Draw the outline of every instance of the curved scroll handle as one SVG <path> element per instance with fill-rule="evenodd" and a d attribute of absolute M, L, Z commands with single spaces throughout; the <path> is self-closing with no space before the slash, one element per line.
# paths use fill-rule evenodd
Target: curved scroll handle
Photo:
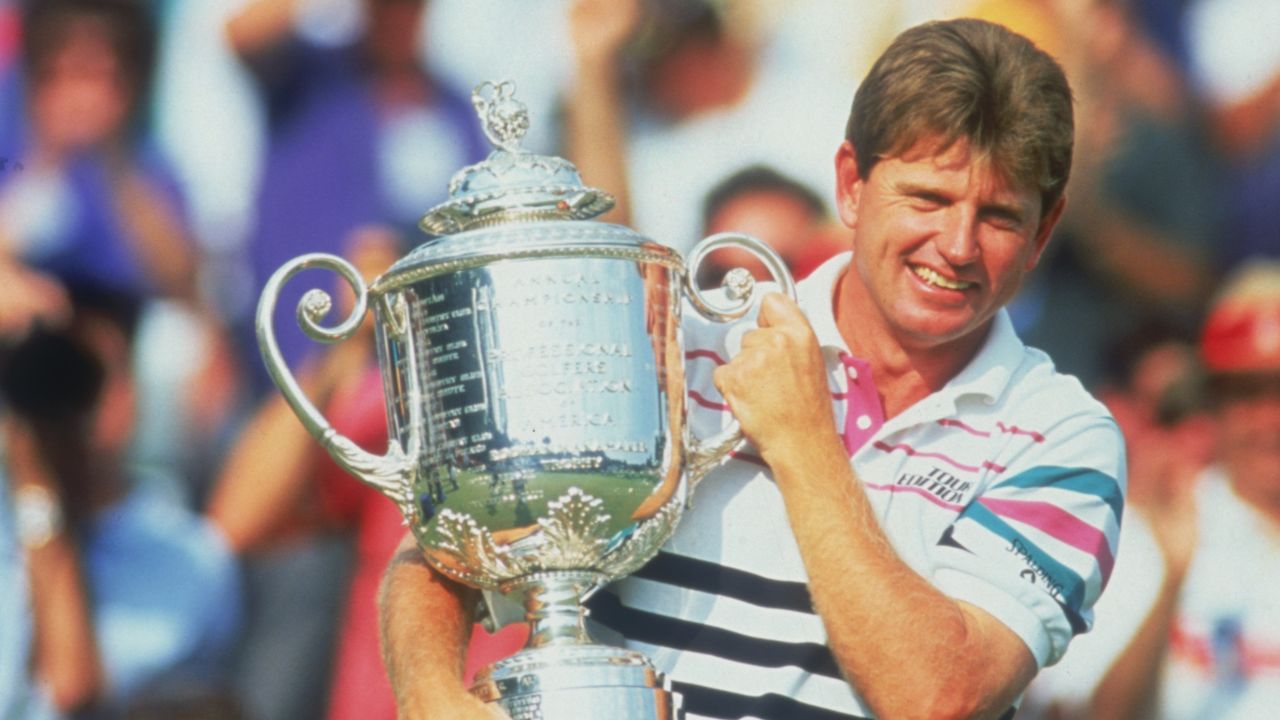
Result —
<path fill-rule="evenodd" d="M 709 296 L 694 284 L 698 269 L 709 253 L 724 247 L 737 247 L 749 251 L 762 261 L 779 286 L 779 290 L 795 301 L 796 291 L 794 278 L 781 257 L 765 243 L 751 236 L 738 233 L 720 233 L 701 240 L 690 252 L 684 282 L 684 289 L 696 310 L 705 317 L 716 322 L 730 322 L 745 316 L 753 304 L 756 289 L 754 277 L 745 268 L 734 268 L 726 274 L 722 286 L 726 303 Z M 729 426 L 710 438 L 694 440 L 690 449 L 687 470 L 691 488 L 733 451 L 739 448 L 746 442 L 737 419 L 732 419 Z"/>
<path fill-rule="evenodd" d="M 264 362 L 271 377 L 307 431 L 316 438 L 339 466 L 397 503 L 408 520 L 415 513 L 412 486 L 414 462 L 392 438 L 385 456 L 372 455 L 336 431 L 305 395 L 284 360 L 275 337 L 273 319 L 280 290 L 285 283 L 300 271 L 311 268 L 325 269 L 338 273 L 351 285 L 356 297 L 355 306 L 350 316 L 337 326 L 326 327 L 319 324 L 332 307 L 332 299 L 324 290 L 312 289 L 304 294 L 297 307 L 297 320 L 304 332 L 315 341 L 330 344 L 350 338 L 359 327 L 367 311 L 368 288 L 356 268 L 341 258 L 330 254 L 314 253 L 294 258 L 278 269 L 266 283 L 258 305 L 255 322 L 258 341 Z"/>

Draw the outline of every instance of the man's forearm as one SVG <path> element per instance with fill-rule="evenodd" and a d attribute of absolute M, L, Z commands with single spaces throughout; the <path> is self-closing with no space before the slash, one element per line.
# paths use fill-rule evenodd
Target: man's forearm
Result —
<path fill-rule="evenodd" d="M 1178 600 L 1184 574 L 1179 572 L 1172 576 L 1166 575 L 1154 604 L 1133 638 L 1105 674 L 1090 699 L 1087 717 L 1100 720 L 1155 717 L 1156 705 L 1165 657 L 1168 651 L 1169 635 L 1178 606 Z"/>
<path fill-rule="evenodd" d="M 1006 711 L 1035 673 L 1034 659 L 1018 637 L 986 613 L 946 597 L 902 561 L 891 547 L 850 467 L 843 447 L 834 436 L 831 443 L 809 443 L 806 452 L 770 459 L 809 578 L 810 594 L 827 630 L 831 650 L 847 678 L 880 717 L 997 717 Z"/>
<path fill-rule="evenodd" d="M 400 717 L 409 720 L 439 717 L 484 717 L 488 711 L 483 704 L 468 693 L 462 680 L 466 645 L 470 632 L 477 593 L 443 577 L 428 565 L 411 535 L 406 535 L 389 567 L 383 584 L 380 602 L 381 631 L 384 660 L 395 695 Z"/>
<path fill-rule="evenodd" d="M 49 690 L 53 704 L 60 710 L 70 712 L 85 708 L 97 700 L 104 687 L 103 672 L 92 627 L 90 609 L 77 551 L 72 541 L 64 534 L 60 534 L 41 547 L 30 550 L 27 556 L 28 575 L 34 619 L 36 672 Z"/>

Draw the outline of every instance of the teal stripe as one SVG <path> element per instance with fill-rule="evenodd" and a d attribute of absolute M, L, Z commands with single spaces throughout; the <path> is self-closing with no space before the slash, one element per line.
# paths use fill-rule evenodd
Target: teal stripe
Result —
<path fill-rule="evenodd" d="M 1018 552 L 1026 555 L 1043 570 L 1048 577 L 1061 585 L 1062 596 L 1065 600 L 1065 609 L 1072 615 L 1077 615 L 1082 607 L 1085 583 L 1077 573 L 1054 559 L 1040 547 L 1020 533 L 986 507 L 979 500 L 970 504 L 961 514 L 960 519 L 969 519 L 984 527 L 1010 543 L 1011 552 Z"/>
<path fill-rule="evenodd" d="M 1095 496 L 1104 501 L 1112 510 L 1117 520 L 1121 518 L 1124 502 L 1119 483 L 1115 478 L 1092 468 L 1074 468 L 1054 466 L 1039 466 L 1000 481 L 992 490 L 1005 487 L 1036 488 L 1053 487 Z"/>

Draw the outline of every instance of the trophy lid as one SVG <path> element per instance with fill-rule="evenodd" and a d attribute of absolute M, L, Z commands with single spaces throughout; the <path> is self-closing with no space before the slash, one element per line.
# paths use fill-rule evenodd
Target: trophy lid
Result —
<path fill-rule="evenodd" d="M 486 160 L 464 168 L 452 177 L 449 187 L 449 200 L 428 211 L 420 221 L 422 230 L 434 235 L 446 235 L 501 223 L 537 220 L 582 220 L 594 217 L 610 209 L 615 201 L 609 193 L 584 186 L 575 165 L 562 158 L 525 152 L 520 145 L 531 123 L 526 106 L 514 98 L 515 84 L 511 80 L 499 83 L 485 82 L 476 87 L 471 97 L 485 134 L 496 147 Z"/>
<path fill-rule="evenodd" d="M 385 292 L 423 278 L 505 259 L 575 255 L 619 257 L 682 267 L 679 254 L 620 225 L 586 221 L 612 208 L 615 200 L 609 193 L 585 186 L 574 164 L 562 158 L 523 151 L 519 146 L 530 124 L 526 105 L 514 99 L 514 82 L 482 83 L 472 92 L 472 102 L 480 118 L 485 134 L 496 147 L 485 161 L 461 169 L 449 182 L 450 199 L 427 212 L 418 225 L 433 237 L 399 260 L 371 285 L 371 292 Z"/>

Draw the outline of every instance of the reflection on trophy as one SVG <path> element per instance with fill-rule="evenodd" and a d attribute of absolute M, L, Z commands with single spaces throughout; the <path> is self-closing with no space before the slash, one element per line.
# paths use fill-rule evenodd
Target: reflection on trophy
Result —
<path fill-rule="evenodd" d="M 693 439 L 686 427 L 684 361 L 680 329 L 681 301 L 686 294 L 697 311 L 719 322 L 744 316 L 754 298 L 750 274 L 733 272 L 722 293 L 705 294 L 690 283 L 703 256 L 726 244 L 744 247 L 761 256 L 785 292 L 795 293 L 784 263 L 762 243 L 746 236 L 720 235 L 702 241 L 690 254 L 688 270 L 679 254 L 624 227 L 590 220 L 613 205 L 613 197 L 583 185 L 572 163 L 519 149 L 530 120 L 511 83 L 484 83 L 471 96 L 487 134 L 497 148 L 485 161 L 461 170 L 450 183 L 450 200 L 426 213 L 420 226 L 434 237 L 400 260 L 367 287 L 352 265 L 332 255 L 304 255 L 282 266 L 266 284 L 257 313 L 257 334 L 268 370 L 301 420 L 341 466 L 395 501 L 433 567 L 459 582 L 519 600 L 532 629 L 526 649 L 481 671 L 471 691 L 517 718 L 672 718 L 679 705 L 650 661 L 637 652 L 593 643 L 585 629 L 581 601 L 598 587 L 643 566 L 669 537 L 689 500 L 691 486 L 742 440 L 736 425 L 713 438 Z M 390 428 L 387 454 L 372 456 L 336 432 L 303 394 L 280 356 L 271 323 L 279 290 L 294 273 L 316 267 L 334 270 L 350 282 L 358 298 L 353 314 L 334 328 L 320 325 L 332 302 L 320 289 L 308 292 L 297 307 L 298 322 L 313 339 L 334 343 L 352 335 L 372 302 Z"/>

